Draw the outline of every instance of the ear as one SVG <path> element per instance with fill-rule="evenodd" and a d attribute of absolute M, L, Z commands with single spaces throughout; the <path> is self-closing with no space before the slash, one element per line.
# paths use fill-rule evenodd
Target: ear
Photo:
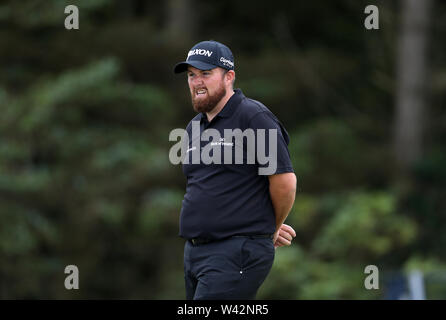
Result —
<path fill-rule="evenodd" d="M 226 78 L 229 82 L 233 82 L 235 78 L 235 72 L 234 70 L 230 70 L 226 72 L 225 76 Z"/>

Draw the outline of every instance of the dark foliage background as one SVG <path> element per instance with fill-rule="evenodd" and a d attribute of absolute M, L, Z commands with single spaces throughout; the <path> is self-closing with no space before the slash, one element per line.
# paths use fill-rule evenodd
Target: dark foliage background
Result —
<path fill-rule="evenodd" d="M 385 297 L 386 277 L 397 271 L 421 270 L 432 276 L 426 292 L 429 298 L 446 298 L 446 288 L 436 276 L 445 269 L 446 225 L 446 116 L 444 112 L 446 81 L 446 4 L 442 1 L 432 2 L 427 30 L 426 77 L 419 134 L 422 147 L 415 160 L 408 164 L 395 158 L 395 129 L 399 121 L 396 111 L 398 96 L 398 42 L 405 27 L 401 16 L 407 1 L 359 1 L 355 0 L 321 1 L 216 1 L 190 0 L 146 1 L 86 0 L 0 1 L 0 299 L 110 299 L 184 299 L 182 253 L 184 241 L 177 236 L 179 212 L 186 182 L 179 167 L 169 163 L 169 131 L 184 127 L 193 116 L 185 76 L 174 76 L 172 68 L 196 42 L 212 38 L 228 45 L 235 55 L 237 86 L 249 97 L 262 101 L 280 118 L 291 135 L 290 151 L 298 181 L 298 197 L 287 221 L 298 233 L 292 246 L 277 249 L 275 264 L 258 297 L 264 299 L 376 299 Z M 364 290 L 364 267 L 371 264 L 378 266 L 382 276 L 380 290 Z M 364 7 L 373 3 L 380 9 L 380 30 L 364 29 Z M 80 30 L 66 30 L 64 9 L 67 4 L 76 4 L 80 12 Z M 65 265 L 76 264 L 80 273 L 80 290 L 64 289 Z"/>

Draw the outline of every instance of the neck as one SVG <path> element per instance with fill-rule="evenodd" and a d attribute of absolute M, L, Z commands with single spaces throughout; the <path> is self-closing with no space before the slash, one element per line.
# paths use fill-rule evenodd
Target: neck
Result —
<path fill-rule="evenodd" d="M 229 89 L 231 90 L 227 90 L 227 92 L 225 96 L 218 102 L 215 108 L 211 111 L 206 113 L 208 121 L 209 122 L 211 122 L 214 117 L 223 109 L 227 102 L 232 96 L 235 92 L 233 89 Z"/>

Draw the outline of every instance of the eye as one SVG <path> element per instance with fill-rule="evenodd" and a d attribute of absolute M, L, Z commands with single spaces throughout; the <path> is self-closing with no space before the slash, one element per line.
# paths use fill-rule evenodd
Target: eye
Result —
<path fill-rule="evenodd" d="M 203 74 L 204 75 L 209 75 L 212 73 L 208 71 L 204 71 Z"/>

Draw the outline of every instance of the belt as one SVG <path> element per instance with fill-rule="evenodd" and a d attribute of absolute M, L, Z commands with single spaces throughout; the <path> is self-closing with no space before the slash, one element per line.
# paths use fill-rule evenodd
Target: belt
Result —
<path fill-rule="evenodd" d="M 195 246 L 196 245 L 206 244 L 212 242 L 228 239 L 233 238 L 243 238 L 258 239 L 262 239 L 266 238 L 273 239 L 274 234 L 262 234 L 258 235 L 237 235 L 233 236 L 223 239 L 214 239 L 194 238 L 188 240 Z"/>

